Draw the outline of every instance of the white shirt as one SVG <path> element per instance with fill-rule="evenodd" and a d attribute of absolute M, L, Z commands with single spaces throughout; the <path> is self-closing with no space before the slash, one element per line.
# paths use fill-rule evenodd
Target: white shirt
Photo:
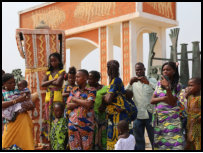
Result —
<path fill-rule="evenodd" d="M 115 150 L 134 150 L 135 146 L 135 139 L 133 135 L 131 133 L 128 138 L 124 139 L 125 138 L 120 138 L 115 145 Z"/>
<path fill-rule="evenodd" d="M 149 84 L 145 84 L 140 82 L 141 81 L 135 82 L 132 85 L 128 84 L 126 88 L 127 89 L 133 92 L 133 101 L 134 101 L 136 106 L 138 110 L 137 119 L 149 119 L 148 110 L 151 114 L 153 112 L 153 108 L 154 106 L 150 104 L 151 98 L 154 92 L 154 90 L 157 84 L 157 80 L 154 78 L 149 78 L 147 77 Z"/>

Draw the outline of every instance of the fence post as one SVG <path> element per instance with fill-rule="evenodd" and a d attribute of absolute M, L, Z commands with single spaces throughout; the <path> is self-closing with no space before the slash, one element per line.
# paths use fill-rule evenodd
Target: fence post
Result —
<path fill-rule="evenodd" d="M 184 85 L 184 86 L 188 86 L 187 85 L 189 78 L 189 73 L 188 60 L 187 45 L 189 45 L 184 43 L 182 44 L 181 45 L 181 55 L 180 70 L 180 83 Z"/>
<path fill-rule="evenodd" d="M 192 66 L 192 77 L 201 77 L 201 69 L 200 54 L 199 45 L 199 41 L 196 41 L 192 42 L 193 46 L 192 51 L 193 51 Z"/>

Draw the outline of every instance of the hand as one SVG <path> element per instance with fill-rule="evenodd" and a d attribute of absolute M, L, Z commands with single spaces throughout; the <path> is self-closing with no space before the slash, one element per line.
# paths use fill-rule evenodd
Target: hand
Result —
<path fill-rule="evenodd" d="M 164 96 L 163 99 L 164 102 L 168 104 L 169 104 L 169 100 L 168 96 Z"/>
<path fill-rule="evenodd" d="M 133 83 L 138 81 L 139 79 L 136 77 L 132 77 L 130 81 L 130 85 L 134 84 Z"/>
<path fill-rule="evenodd" d="M 71 102 L 76 103 L 77 102 L 77 98 L 76 97 L 72 97 L 71 100 Z"/>
<path fill-rule="evenodd" d="M 140 77 L 137 79 L 141 80 L 139 81 L 145 84 L 149 84 L 149 82 L 145 76 Z"/>
<path fill-rule="evenodd" d="M 162 86 L 166 89 L 170 87 L 170 83 L 166 80 L 164 76 L 161 76 L 162 80 L 161 78 L 161 82 L 160 80 L 161 86 Z"/>
<path fill-rule="evenodd" d="M 23 109 L 27 111 L 32 110 L 34 107 L 35 106 L 29 103 L 23 103 L 22 106 Z"/>
<path fill-rule="evenodd" d="M 23 94 L 23 95 L 16 99 L 17 103 L 21 102 L 26 101 L 26 94 Z"/>
<path fill-rule="evenodd" d="M 52 81 L 52 84 L 58 79 L 56 78 L 55 77 Z"/>

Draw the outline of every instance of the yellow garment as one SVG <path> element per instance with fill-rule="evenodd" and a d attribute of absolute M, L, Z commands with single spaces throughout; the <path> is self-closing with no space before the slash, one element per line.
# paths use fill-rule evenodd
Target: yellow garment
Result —
<path fill-rule="evenodd" d="M 2 148 L 5 148 L 10 147 L 10 146 L 15 144 L 24 150 L 34 150 L 34 146 L 33 131 L 33 126 L 32 121 L 30 117 L 27 112 L 26 113 L 22 113 L 18 114 L 18 115 L 15 121 L 4 125 L 4 130 L 2 138 Z"/>
<path fill-rule="evenodd" d="M 56 102 L 63 102 L 62 92 L 62 88 L 57 91 L 54 91 L 54 97 L 53 101 Z M 49 75 L 48 79 L 49 81 L 59 77 L 61 73 L 65 71 L 64 69 L 60 70 L 54 77 L 53 79 L 53 76 L 52 78 L 51 71 L 46 72 L 46 75 Z M 48 88 L 48 91 L 46 93 L 45 102 L 49 102 L 49 100 L 50 102 L 51 92 Z M 47 87 L 49 88 L 55 88 L 55 86 L 51 85 L 49 86 Z"/>

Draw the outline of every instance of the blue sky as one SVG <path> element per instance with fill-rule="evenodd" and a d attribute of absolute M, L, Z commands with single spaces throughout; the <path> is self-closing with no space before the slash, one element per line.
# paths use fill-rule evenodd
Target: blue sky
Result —
<path fill-rule="evenodd" d="M 17 48 L 15 37 L 15 31 L 19 26 L 19 21 L 18 12 L 25 9 L 32 7 L 39 4 L 44 2 L 3 2 L 2 5 L 2 69 L 9 73 L 14 69 L 18 68 L 22 69 L 23 75 L 25 71 L 25 61 L 21 58 Z M 180 30 L 178 42 L 178 49 L 180 52 L 180 43 L 188 43 L 188 50 L 192 49 L 191 41 L 201 41 L 201 2 L 177 2 L 177 19 L 179 22 L 179 26 Z M 100 50 L 96 49 L 89 54 L 82 62 L 82 68 L 89 70 L 87 71 L 94 70 L 99 70 L 99 63 L 96 62 L 95 57 L 99 59 L 99 51 Z M 169 46 L 171 45 L 170 39 L 168 35 L 171 29 L 167 29 L 166 34 L 167 32 L 166 39 L 166 44 L 167 58 L 170 54 Z M 121 51 L 119 47 L 114 47 L 114 51 L 118 54 L 114 54 L 114 58 L 117 60 L 121 60 Z M 148 35 L 144 35 L 143 40 L 144 44 L 148 44 L 148 40 Z M 148 55 L 148 45 L 144 46 L 144 54 Z M 143 60 L 146 67 L 148 58 L 147 56 Z M 69 51 L 67 51 L 67 60 L 69 57 Z M 67 62 L 67 70 L 69 66 L 68 59 Z M 190 72 L 191 70 L 191 61 L 190 64 Z M 191 55 L 188 56 L 191 57 Z"/>

